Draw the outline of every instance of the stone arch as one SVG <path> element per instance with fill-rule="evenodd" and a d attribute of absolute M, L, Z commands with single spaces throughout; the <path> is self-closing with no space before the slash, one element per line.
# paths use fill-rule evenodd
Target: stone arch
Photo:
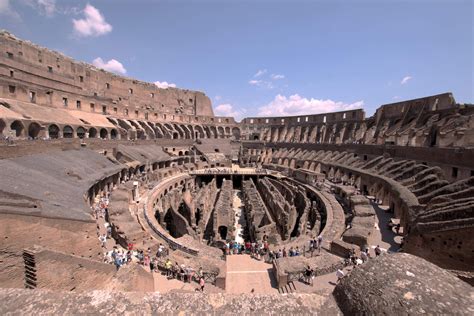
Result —
<path fill-rule="evenodd" d="M 241 134 L 240 129 L 238 127 L 234 127 L 233 129 L 232 127 L 232 134 L 235 139 L 236 140 L 240 140 Z"/>
<path fill-rule="evenodd" d="M 192 133 L 189 129 L 187 125 L 179 125 L 179 127 L 183 130 L 185 139 L 192 139 L 193 137 Z"/>
<path fill-rule="evenodd" d="M 157 129 L 161 132 L 163 136 L 161 137 L 166 138 L 171 138 L 171 134 L 170 134 L 168 129 L 163 125 L 159 123 L 156 123 L 155 125 Z"/>
<path fill-rule="evenodd" d="M 211 132 L 209 126 L 205 126 L 204 129 L 206 136 L 204 137 L 208 139 L 211 138 Z"/>
<path fill-rule="evenodd" d="M 219 226 L 218 229 L 219 236 L 220 236 L 222 240 L 226 240 L 227 238 L 227 226 Z"/>
<path fill-rule="evenodd" d="M 225 127 L 225 135 L 230 135 L 231 134 L 231 130 L 230 127 Z"/>
<path fill-rule="evenodd" d="M 28 136 L 34 139 L 38 137 L 39 133 L 40 133 L 41 127 L 38 123 L 34 122 L 33 122 L 29 124 L 28 131 Z"/>
<path fill-rule="evenodd" d="M 215 126 L 211 126 L 210 129 L 211 133 L 213 134 L 213 138 L 218 138 L 218 134 L 217 129 Z"/>
<path fill-rule="evenodd" d="M 148 137 L 146 138 L 151 139 L 155 139 L 156 137 L 155 131 L 154 131 L 148 123 L 149 122 L 143 121 L 137 121 L 139 126 L 144 130 L 144 132 Z"/>
<path fill-rule="evenodd" d="M 103 128 L 100 131 L 100 137 L 101 139 L 108 138 L 108 133 L 107 129 Z"/>
<path fill-rule="evenodd" d="M 180 140 L 181 139 L 185 138 L 185 134 L 183 130 L 182 130 L 178 124 L 173 124 L 174 130 L 178 132 L 179 136 Z"/>
<path fill-rule="evenodd" d="M 49 138 L 54 139 L 58 139 L 59 137 L 59 132 L 60 130 L 58 126 L 54 124 L 51 124 L 48 128 L 48 132 Z"/>
<path fill-rule="evenodd" d="M 218 126 L 217 130 L 218 132 L 218 138 L 225 138 L 224 132 L 224 128 L 222 126 Z"/>
<path fill-rule="evenodd" d="M 11 123 L 10 128 L 13 131 L 15 131 L 15 135 L 16 137 L 20 137 L 24 135 L 24 132 L 25 128 L 22 122 L 18 120 L 16 120 Z"/>
<path fill-rule="evenodd" d="M 4 130 L 6 126 L 5 120 L 4 122 L 1 118 L 0 120 L 0 135 L 2 135 Z"/>
<path fill-rule="evenodd" d="M 196 138 L 205 138 L 204 128 L 203 130 L 202 126 L 198 125 L 196 127 L 195 125 L 195 130 Z"/>
<path fill-rule="evenodd" d="M 197 138 L 196 135 L 196 134 L 192 125 L 188 125 L 186 126 L 187 128 L 190 132 L 191 137 L 192 139 Z"/>
<path fill-rule="evenodd" d="M 71 126 L 67 125 L 63 127 L 63 138 L 73 138 L 74 136 L 74 130 Z"/>
<path fill-rule="evenodd" d="M 96 138 L 97 136 L 97 129 L 93 127 L 92 126 L 89 130 L 89 138 Z"/>
<path fill-rule="evenodd" d="M 76 129 L 76 133 L 77 137 L 81 139 L 85 138 L 86 130 L 81 126 Z"/>
<path fill-rule="evenodd" d="M 111 137 L 111 139 L 117 139 L 118 134 L 116 129 L 112 129 L 110 133 Z"/>

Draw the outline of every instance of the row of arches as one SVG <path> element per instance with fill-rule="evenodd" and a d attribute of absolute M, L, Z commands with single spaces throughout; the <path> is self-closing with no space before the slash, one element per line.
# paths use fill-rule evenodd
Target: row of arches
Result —
<path fill-rule="evenodd" d="M 11 123 L 4 120 L 0 119 L 0 135 L 11 136 L 19 138 L 23 137 L 27 137 L 35 139 L 42 137 L 53 139 L 64 138 L 91 138 L 112 139 L 124 139 L 131 140 L 140 139 L 144 140 L 149 139 L 165 138 L 172 139 L 217 139 L 232 138 L 238 140 L 240 139 L 240 129 L 237 127 L 223 126 L 189 125 L 173 123 L 157 123 L 142 121 L 117 119 L 109 118 L 109 121 L 117 127 L 113 128 L 100 128 L 79 126 L 65 125 L 54 123 L 47 125 L 42 125 L 37 122 L 30 122 L 19 120 L 15 120 Z"/>
<path fill-rule="evenodd" d="M 0 135 L 13 136 L 19 138 L 24 137 L 35 139 L 42 137 L 53 139 L 64 138 L 96 138 L 100 137 L 102 139 L 118 139 L 118 133 L 116 129 L 111 129 L 79 126 L 75 128 L 70 125 L 61 126 L 57 124 L 50 124 L 46 126 L 43 126 L 36 122 L 25 123 L 19 120 L 15 120 L 8 125 L 4 120 L 0 119 Z M 6 131 L 7 125 L 10 129 L 9 133 Z"/>
<path fill-rule="evenodd" d="M 144 121 L 109 118 L 107 119 L 117 127 L 122 138 L 129 139 L 155 139 L 159 138 L 178 139 L 205 139 L 232 138 L 238 140 L 240 139 L 240 130 L 238 127 L 205 125 L 198 125 L 171 123 L 163 123 Z"/>

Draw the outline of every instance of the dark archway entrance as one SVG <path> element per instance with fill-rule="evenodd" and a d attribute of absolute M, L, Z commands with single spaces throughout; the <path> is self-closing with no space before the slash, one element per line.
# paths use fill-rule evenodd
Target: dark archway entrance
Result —
<path fill-rule="evenodd" d="M 85 137 L 86 131 L 83 127 L 78 127 L 76 133 L 78 138 L 83 139 Z"/>
<path fill-rule="evenodd" d="M 97 131 L 96 129 L 92 127 L 92 128 L 89 129 L 89 138 L 96 138 L 97 136 Z"/>
<path fill-rule="evenodd" d="M 11 124 L 10 128 L 15 131 L 15 136 L 18 137 L 22 136 L 23 135 L 24 127 L 22 123 L 20 121 L 16 120 Z"/>
<path fill-rule="evenodd" d="M 6 127 L 6 123 L 2 120 L 0 120 L 0 135 L 3 134 L 4 128 Z"/>
<path fill-rule="evenodd" d="M 111 139 L 117 139 L 117 131 L 116 129 L 112 129 L 111 132 Z"/>
<path fill-rule="evenodd" d="M 48 132 L 49 138 L 54 139 L 58 139 L 59 137 L 59 127 L 56 125 L 53 124 L 48 127 Z"/>
<path fill-rule="evenodd" d="M 74 135 L 73 134 L 74 132 L 71 126 L 65 126 L 63 129 L 63 138 L 73 138 Z"/>
<path fill-rule="evenodd" d="M 219 226 L 218 231 L 219 234 L 222 240 L 226 240 L 227 234 L 227 227 L 225 226 Z"/>
<path fill-rule="evenodd" d="M 103 127 L 100 131 L 100 138 L 105 139 L 108 137 L 108 131 L 104 128 Z"/>
<path fill-rule="evenodd" d="M 28 136 L 34 139 L 37 138 L 41 129 L 41 127 L 38 123 L 34 122 L 33 122 L 29 125 L 28 132 Z"/>

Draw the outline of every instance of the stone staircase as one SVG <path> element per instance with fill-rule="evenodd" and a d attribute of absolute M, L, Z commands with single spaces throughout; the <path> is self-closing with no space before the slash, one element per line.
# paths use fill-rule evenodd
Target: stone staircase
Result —
<path fill-rule="evenodd" d="M 25 249 L 23 252 L 23 257 L 25 269 L 25 288 L 30 289 L 35 289 L 37 286 L 36 265 L 34 252 Z"/>
<path fill-rule="evenodd" d="M 293 281 L 289 281 L 285 286 L 279 288 L 278 290 L 280 294 L 287 294 L 296 292 L 296 287 Z"/>

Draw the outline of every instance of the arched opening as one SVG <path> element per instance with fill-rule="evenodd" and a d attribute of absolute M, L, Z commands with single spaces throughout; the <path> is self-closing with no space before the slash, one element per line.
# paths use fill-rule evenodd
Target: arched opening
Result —
<path fill-rule="evenodd" d="M 195 127 L 196 139 L 200 138 L 202 138 L 200 139 L 205 138 L 205 134 L 203 128 L 200 126 L 198 125 Z"/>
<path fill-rule="evenodd" d="M 89 138 L 96 138 L 97 136 L 97 131 L 96 129 L 92 127 L 92 128 L 89 129 Z"/>
<path fill-rule="evenodd" d="M 37 138 L 41 129 L 41 127 L 38 123 L 34 122 L 33 122 L 29 125 L 28 132 L 28 136 L 34 139 Z"/>
<path fill-rule="evenodd" d="M 199 208 L 196 210 L 195 217 L 195 222 L 196 226 L 198 226 L 201 219 L 202 214 L 200 213 L 202 213 L 200 209 Z"/>
<path fill-rule="evenodd" d="M 48 127 L 48 132 L 49 138 L 54 139 L 58 139 L 59 137 L 59 127 L 57 125 L 53 124 Z"/>
<path fill-rule="evenodd" d="M 18 137 L 22 136 L 23 135 L 24 127 L 22 123 L 20 121 L 16 120 L 10 125 L 10 129 L 15 131 L 15 136 Z"/>
<path fill-rule="evenodd" d="M 2 120 L 0 118 L 0 135 L 2 135 L 5 127 L 6 127 L 6 123 Z"/>
<path fill-rule="evenodd" d="M 117 139 L 117 131 L 116 129 L 112 129 L 111 132 L 111 139 Z"/>
<path fill-rule="evenodd" d="M 85 128 L 81 127 L 78 127 L 76 131 L 76 133 L 77 137 L 81 139 L 85 138 L 86 131 Z"/>
<path fill-rule="evenodd" d="M 164 223 L 165 221 L 166 228 L 172 237 L 177 238 L 182 237 L 183 235 L 180 231 L 177 226 L 177 220 L 175 219 L 175 215 L 173 211 L 169 209 L 166 214 L 164 218 Z"/>
<path fill-rule="evenodd" d="M 258 135 L 254 135 L 253 138 L 253 140 L 259 140 L 259 136 Z"/>
<path fill-rule="evenodd" d="M 173 137 L 171 138 L 175 139 L 179 139 L 179 133 L 178 132 L 174 132 L 173 135 Z"/>
<path fill-rule="evenodd" d="M 236 127 L 232 128 L 232 134 L 235 139 L 236 140 L 240 140 L 240 129 Z"/>
<path fill-rule="evenodd" d="M 222 240 L 226 240 L 227 234 L 227 227 L 225 226 L 219 226 L 218 231 L 219 234 Z"/>
<path fill-rule="evenodd" d="M 103 127 L 100 131 L 100 138 L 102 139 L 106 139 L 108 136 L 108 131 L 104 128 Z"/>
<path fill-rule="evenodd" d="M 437 144 L 437 136 L 438 132 L 436 128 L 434 127 L 433 127 L 430 132 L 429 139 L 429 146 L 431 147 L 435 147 Z"/>
<path fill-rule="evenodd" d="M 218 130 L 218 138 L 224 138 L 225 134 L 224 136 L 224 128 L 221 126 L 219 126 L 217 130 Z"/>
<path fill-rule="evenodd" d="M 73 135 L 74 131 L 72 127 L 67 125 L 63 128 L 63 138 L 73 138 Z"/>

